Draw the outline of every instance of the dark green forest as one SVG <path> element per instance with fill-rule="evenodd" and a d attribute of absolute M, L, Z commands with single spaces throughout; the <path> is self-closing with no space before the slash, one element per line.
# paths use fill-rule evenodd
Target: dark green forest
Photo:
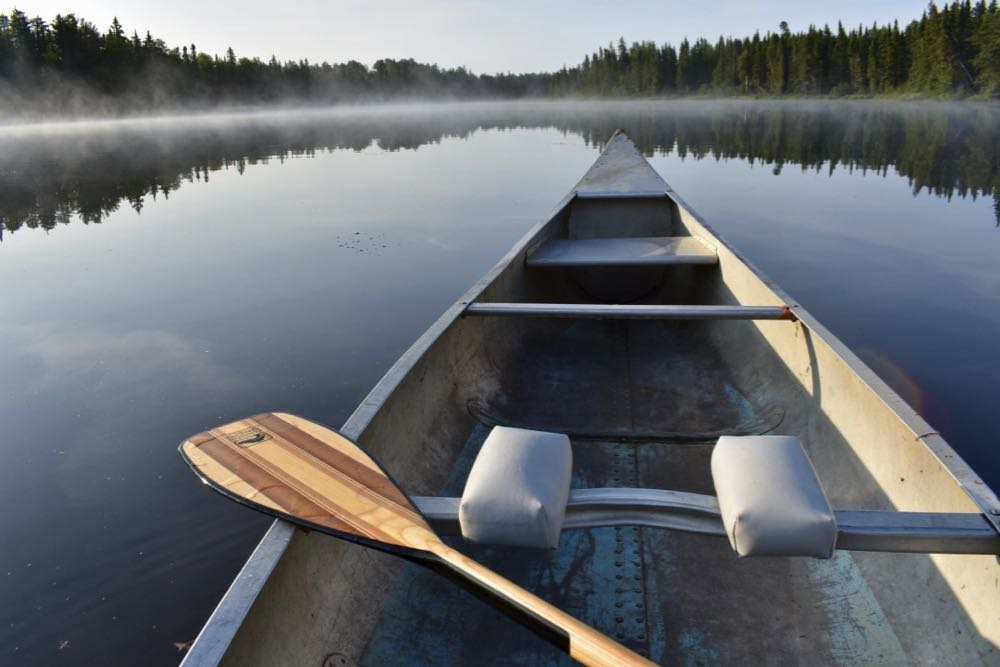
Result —
<path fill-rule="evenodd" d="M 105 31 L 75 14 L 60 15 L 49 21 L 14 10 L 0 17 L 0 110 L 10 114 L 50 110 L 61 113 L 93 113 L 230 104 L 262 104 L 290 101 L 319 104 L 413 98 L 655 97 L 679 95 L 1000 97 L 1000 12 L 996 0 L 963 1 L 937 6 L 931 3 L 921 17 L 906 25 L 814 27 L 795 33 L 782 21 L 776 32 L 736 38 L 684 40 L 678 47 L 653 41 L 610 44 L 585 57 L 579 65 L 550 73 L 475 75 L 463 67 L 450 69 L 409 60 L 380 59 L 371 66 L 355 61 L 331 64 L 237 56 L 231 48 L 223 55 L 200 52 L 196 45 L 170 46 L 149 34 L 128 33 L 117 19 Z"/>
<path fill-rule="evenodd" d="M 610 44 L 587 57 L 580 66 L 553 74 L 549 88 L 553 94 L 620 95 L 720 94 L 829 96 L 922 95 L 957 97 L 971 95 L 1000 96 L 1000 11 L 996 1 L 973 3 L 968 0 L 938 7 L 932 2 L 921 17 L 906 26 L 859 26 L 851 29 L 810 26 L 805 32 L 793 33 L 784 21 L 777 32 L 745 38 L 720 38 L 714 43 L 702 38 L 691 43 L 686 38 L 679 47 L 651 42 Z"/>

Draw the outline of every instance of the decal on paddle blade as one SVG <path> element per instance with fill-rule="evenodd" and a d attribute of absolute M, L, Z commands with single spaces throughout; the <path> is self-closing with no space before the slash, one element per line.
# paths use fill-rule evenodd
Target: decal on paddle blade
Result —
<path fill-rule="evenodd" d="M 248 427 L 226 435 L 228 439 L 235 444 L 241 447 L 248 447 L 266 440 L 270 439 L 269 435 L 254 427 Z"/>

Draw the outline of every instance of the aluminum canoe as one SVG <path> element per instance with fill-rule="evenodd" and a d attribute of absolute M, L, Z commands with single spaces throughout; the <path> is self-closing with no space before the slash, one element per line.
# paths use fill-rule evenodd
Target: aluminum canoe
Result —
<path fill-rule="evenodd" d="M 980 514 L 988 537 L 995 537 L 1000 501 L 939 434 L 824 327 L 723 239 L 663 181 L 624 133 L 618 132 L 577 186 L 417 340 L 367 396 L 341 430 L 381 461 L 409 494 L 446 514 L 448 499 L 460 496 L 471 463 L 491 427 L 499 424 L 567 433 L 574 448 L 574 498 L 592 509 L 620 488 L 628 499 L 666 491 L 704 498 L 714 493 L 708 463 L 713 443 L 721 434 L 785 434 L 799 436 L 835 509 Z M 612 504 L 603 515 L 571 515 L 557 550 L 544 552 L 470 545 L 451 537 L 462 550 L 589 624 L 663 664 L 908 664 L 971 665 L 1000 663 L 1000 567 L 994 555 L 838 550 L 832 559 L 790 558 L 739 559 L 709 525 L 694 519 L 671 528 Z M 373 551 L 300 531 L 280 521 L 273 523 L 186 655 L 184 665 L 563 664 L 564 658 L 541 640 L 435 575 Z"/>

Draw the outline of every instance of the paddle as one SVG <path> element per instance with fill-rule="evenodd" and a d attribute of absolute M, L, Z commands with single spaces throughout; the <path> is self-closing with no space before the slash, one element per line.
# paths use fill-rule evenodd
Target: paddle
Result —
<path fill-rule="evenodd" d="M 576 660 L 588 665 L 654 664 L 443 543 L 406 496 L 372 458 L 344 436 L 304 419 L 284 413 L 265 413 L 204 432 L 183 442 L 179 452 L 199 477 L 217 491 L 249 507 L 346 540 L 394 554 L 444 572 L 471 591 L 482 596 L 560 647 Z"/>

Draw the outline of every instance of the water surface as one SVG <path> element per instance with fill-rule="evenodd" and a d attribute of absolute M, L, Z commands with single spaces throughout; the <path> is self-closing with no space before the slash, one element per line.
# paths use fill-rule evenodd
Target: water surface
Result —
<path fill-rule="evenodd" d="M 0 520 L 0 663 L 174 663 L 258 540 L 269 521 L 216 497 L 198 484 L 175 453 L 180 440 L 207 427 L 265 410 L 287 410 L 338 426 L 408 345 L 554 205 L 585 171 L 616 127 L 625 127 L 670 184 L 720 232 L 838 335 L 930 421 L 995 489 L 1000 485 L 1000 428 L 994 418 L 1000 354 L 1000 110 L 984 105 L 682 103 L 508 104 L 350 109 L 0 130 L 0 284 L 5 288 L 0 331 L 0 502 L 6 509 Z"/>

